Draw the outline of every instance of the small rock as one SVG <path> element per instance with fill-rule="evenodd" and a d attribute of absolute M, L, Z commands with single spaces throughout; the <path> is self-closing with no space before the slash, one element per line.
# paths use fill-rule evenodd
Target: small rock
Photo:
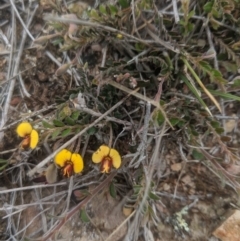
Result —
<path fill-rule="evenodd" d="M 240 222 L 240 212 L 239 210 L 235 210 L 233 214 L 220 226 L 213 232 L 213 235 L 218 238 L 222 241 L 239 241 L 240 233 L 240 228 L 239 230 Z"/>
<path fill-rule="evenodd" d="M 171 165 L 171 170 L 177 172 L 181 170 L 182 168 L 182 164 L 180 163 L 175 163 Z"/>

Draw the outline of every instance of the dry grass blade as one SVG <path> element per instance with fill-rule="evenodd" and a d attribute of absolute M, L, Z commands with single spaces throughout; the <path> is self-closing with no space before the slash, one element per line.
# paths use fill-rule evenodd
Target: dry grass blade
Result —
<path fill-rule="evenodd" d="M 12 7 L 17 16 L 23 27 L 26 32 L 31 39 L 34 40 L 34 38 L 30 32 L 29 29 L 29 27 L 31 23 L 32 18 L 31 16 L 31 20 L 27 23 L 27 26 L 26 26 L 19 13 L 16 7 L 14 2 L 12 1 L 14 0 L 10 0 L 11 4 Z M 36 9 L 39 7 L 37 6 L 34 8 Z M 34 16 L 33 14 L 32 16 Z"/>
<path fill-rule="evenodd" d="M 184 58 L 182 58 L 184 63 L 185 63 L 185 64 L 196 80 L 200 86 L 203 90 L 208 96 L 212 101 L 221 113 L 222 113 L 222 111 L 220 105 L 212 94 L 209 92 L 200 79 L 193 69 L 189 64 L 187 60 Z"/>
<path fill-rule="evenodd" d="M 8 92 L 7 96 L 3 110 L 3 117 L 1 121 L 0 128 L 1 129 L 3 128 L 7 120 L 9 111 L 10 105 L 11 100 L 15 86 L 16 81 L 14 78 L 10 83 L 8 88 Z M 23 35 L 21 39 L 21 45 L 20 43 L 18 54 L 15 60 L 15 64 L 13 68 L 13 73 L 10 74 L 14 76 L 16 76 L 19 70 L 19 68 L 20 62 L 27 35 L 27 32 L 30 32 L 28 31 L 23 31 Z M 28 19 L 27 27 L 25 28 L 29 28 L 35 15 L 37 8 L 37 6 L 36 6 L 29 20 Z M 14 41 L 12 38 L 12 48 L 11 52 L 15 51 L 14 50 L 13 48 L 15 45 Z M 13 26 L 14 26 L 16 19 L 15 21 L 15 16 L 16 15 L 12 14 L 13 18 Z M 12 6 L 15 11 L 16 9 L 16 8 L 13 2 L 11 1 Z M 3 136 L 1 132 L 0 135 L 0 140 L 2 140 Z M 17 35 L 13 34 L 12 34 L 13 38 Z M 13 33 L 15 30 L 15 26 L 13 29 Z"/>
<path fill-rule="evenodd" d="M 177 0 L 172 0 L 173 8 L 174 16 L 176 25 L 178 23 L 180 19 L 179 18 L 179 13 L 177 5 Z"/>
<path fill-rule="evenodd" d="M 112 27 L 106 26 L 88 21 L 77 19 L 67 19 L 63 17 L 57 17 L 49 16 L 45 16 L 44 19 L 48 21 L 57 21 L 65 23 L 73 23 L 81 25 L 89 26 L 95 28 L 99 29 L 98 28 L 117 34 L 115 35 L 119 34 L 123 36 L 128 37 L 128 38 L 144 44 L 148 45 L 146 40 L 139 38 L 138 38 L 127 33 L 123 31 L 121 31 Z M 168 45 L 169 48 L 173 48 L 172 47 Z"/>
<path fill-rule="evenodd" d="M 160 147 L 162 139 L 166 130 L 166 123 L 165 121 L 162 127 L 161 132 L 157 138 L 156 144 L 155 144 L 153 153 L 152 154 L 150 162 L 148 164 L 148 168 L 144 168 L 144 176 L 146 180 L 146 183 L 144 187 L 144 192 L 138 208 L 133 220 L 130 225 L 128 232 L 125 238 L 125 240 L 138 240 L 138 234 L 140 226 L 140 220 L 143 218 L 142 213 L 145 207 L 147 200 L 149 196 L 149 193 L 151 189 L 151 184 L 153 179 L 153 175 L 155 167 L 158 161 Z M 144 163 L 143 160 L 142 163 Z"/>

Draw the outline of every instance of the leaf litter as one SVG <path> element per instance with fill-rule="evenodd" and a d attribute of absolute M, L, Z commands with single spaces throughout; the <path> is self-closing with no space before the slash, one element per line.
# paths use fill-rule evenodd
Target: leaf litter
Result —
<path fill-rule="evenodd" d="M 1 96 L 0 197 L 0 240 L 7 240 L 65 240 L 212 240 L 226 240 L 218 234 L 223 226 L 226 236 L 232 233 L 227 225 L 229 215 L 238 207 L 239 173 L 239 85 L 238 81 L 239 69 L 239 1 L 163 1 L 159 3 L 149 0 L 130 1 L 126 0 L 112 1 L 94 1 L 87 3 L 49 0 L 16 2 L 3 0 L 0 9 L 1 40 L 0 71 Z M 84 172 L 64 179 L 59 168 L 52 163 L 55 153 L 66 147 L 70 152 L 79 153 L 84 159 Z M 121 154 L 122 164 L 119 170 L 104 174 L 99 171 L 99 167 L 92 164 L 91 158 L 94 151 L 103 144 L 113 147 Z M 40 134 L 40 142 L 35 150 L 22 151 L 19 147 L 20 140 L 16 134 L 16 125 L 27 120 Z"/>

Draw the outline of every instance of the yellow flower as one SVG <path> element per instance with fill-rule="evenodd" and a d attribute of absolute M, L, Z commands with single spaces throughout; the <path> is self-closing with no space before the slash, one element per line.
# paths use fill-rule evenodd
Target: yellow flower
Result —
<path fill-rule="evenodd" d="M 95 163 L 101 163 L 100 170 L 103 173 L 109 173 L 112 167 L 112 166 L 117 169 L 120 167 L 121 163 L 121 157 L 118 152 L 117 150 L 109 148 L 109 147 L 105 145 L 101 145 L 97 151 L 93 153 L 92 157 L 92 161 Z"/>
<path fill-rule="evenodd" d="M 122 34 L 118 34 L 115 36 L 119 39 L 123 39 L 123 35 Z"/>
<path fill-rule="evenodd" d="M 80 173 L 83 169 L 84 165 L 82 157 L 78 154 L 76 153 L 72 153 L 66 149 L 64 149 L 57 153 L 54 159 L 55 164 L 56 164 L 61 167 L 61 168 L 63 172 L 63 176 L 68 177 L 72 176 L 74 172 L 75 173 Z"/>
<path fill-rule="evenodd" d="M 16 131 L 18 135 L 19 136 L 23 138 L 24 138 L 21 144 L 21 147 L 24 149 L 28 149 L 30 147 L 32 149 L 36 148 L 37 144 L 38 144 L 39 138 L 38 132 L 34 129 L 32 127 L 30 123 L 26 122 L 21 122 L 17 127 Z"/>

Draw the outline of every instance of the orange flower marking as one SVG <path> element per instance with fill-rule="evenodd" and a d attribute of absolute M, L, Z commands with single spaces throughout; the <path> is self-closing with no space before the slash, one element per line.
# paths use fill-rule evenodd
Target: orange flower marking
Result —
<path fill-rule="evenodd" d="M 101 163 L 100 167 L 100 171 L 103 173 L 109 173 L 111 170 L 112 166 L 117 169 L 121 166 L 121 158 L 117 150 L 109 148 L 108 146 L 104 145 L 103 145 L 99 147 L 99 149 L 95 152 L 93 153 L 92 157 L 92 161 L 95 163 Z"/>
<path fill-rule="evenodd" d="M 104 158 L 101 163 L 100 169 L 102 173 L 109 173 L 111 169 L 112 165 L 112 160 L 111 158 L 107 156 L 107 157 Z"/>
<path fill-rule="evenodd" d="M 68 178 L 73 175 L 73 163 L 71 162 L 68 163 L 67 162 L 63 168 L 63 176 L 68 177 Z"/>
<path fill-rule="evenodd" d="M 69 177 L 73 175 L 74 173 L 78 173 L 82 171 L 84 166 L 82 157 L 78 154 L 76 153 L 72 153 L 66 149 L 64 149 L 57 153 L 54 159 L 55 164 L 59 166 L 62 170 L 63 176 L 68 178 Z"/>
<path fill-rule="evenodd" d="M 21 147 L 24 149 L 27 149 L 29 147 L 30 143 L 30 135 L 26 135 L 21 143 Z"/>
<path fill-rule="evenodd" d="M 30 123 L 26 122 L 21 122 L 17 127 L 16 131 L 18 135 L 19 136 L 23 138 L 23 141 L 21 143 L 21 147 L 22 149 L 26 149 L 30 148 L 32 149 L 36 148 L 37 144 L 38 144 L 39 138 L 38 132 L 34 129 L 32 127 Z"/>

